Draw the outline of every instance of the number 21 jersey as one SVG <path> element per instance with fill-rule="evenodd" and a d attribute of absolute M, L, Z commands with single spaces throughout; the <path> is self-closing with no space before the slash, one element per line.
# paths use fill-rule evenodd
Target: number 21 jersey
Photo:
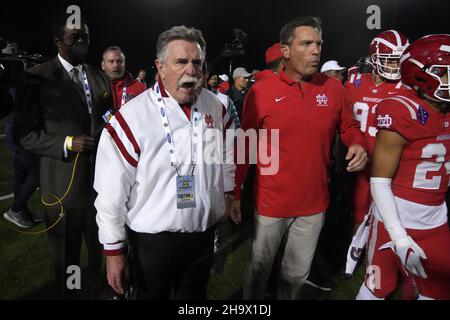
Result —
<path fill-rule="evenodd" d="M 376 110 L 377 125 L 378 129 L 385 129 L 395 131 L 406 139 L 402 154 L 397 171 L 393 179 L 392 188 L 394 195 L 403 199 L 424 205 L 433 206 L 441 205 L 445 200 L 445 194 L 448 188 L 450 169 L 450 113 L 442 114 L 433 109 L 421 99 L 412 93 L 408 94 L 390 97 L 380 102 Z"/>

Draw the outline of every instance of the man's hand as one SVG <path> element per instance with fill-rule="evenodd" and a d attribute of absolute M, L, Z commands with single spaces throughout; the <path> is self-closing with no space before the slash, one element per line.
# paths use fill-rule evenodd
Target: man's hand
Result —
<path fill-rule="evenodd" d="M 118 254 L 120 255 L 106 256 L 106 263 L 107 279 L 110 286 L 119 294 L 124 294 L 125 292 L 124 287 L 129 278 L 128 266 L 124 254 Z"/>
<path fill-rule="evenodd" d="M 380 250 L 387 248 L 391 248 L 397 255 L 400 259 L 402 264 L 406 269 L 408 271 L 412 273 L 416 276 L 423 278 L 427 278 L 427 275 L 424 269 L 422 264 L 421 259 L 427 259 L 427 258 L 424 252 L 415 242 L 410 236 L 407 236 L 386 244 L 380 247 Z"/>
<path fill-rule="evenodd" d="M 79 153 L 84 152 L 92 151 L 95 148 L 96 144 L 95 138 L 89 136 L 83 135 L 81 136 L 74 136 L 72 142 L 72 146 L 71 151 Z"/>
<path fill-rule="evenodd" d="M 366 152 L 364 148 L 360 145 L 354 144 L 349 147 L 348 150 L 345 160 L 351 160 L 348 164 L 346 170 L 349 172 L 355 172 L 362 171 L 365 167 L 368 161 L 368 157 Z"/>
<path fill-rule="evenodd" d="M 240 224 L 242 220 L 240 207 L 241 205 L 241 201 L 239 200 L 233 200 L 233 202 L 231 204 L 231 209 L 230 216 L 233 221 L 237 224 Z"/>

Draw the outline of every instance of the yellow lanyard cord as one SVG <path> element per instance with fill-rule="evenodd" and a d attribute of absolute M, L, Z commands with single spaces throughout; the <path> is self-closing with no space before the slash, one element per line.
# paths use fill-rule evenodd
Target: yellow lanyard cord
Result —
<path fill-rule="evenodd" d="M 53 206 L 59 204 L 62 206 L 62 202 L 68 194 L 72 186 L 73 180 L 75 175 L 78 158 L 80 154 L 78 152 L 77 154 L 74 163 L 71 178 L 68 187 L 65 193 L 60 200 L 56 195 L 52 194 L 49 194 L 52 196 L 57 199 L 57 201 L 53 203 L 48 203 L 44 201 L 44 196 L 41 197 L 41 202 L 46 206 Z M 63 209 L 62 212 L 64 212 Z"/>
<path fill-rule="evenodd" d="M 53 194 L 48 194 L 53 197 L 57 200 L 57 201 L 53 203 L 49 203 L 45 202 L 44 198 L 44 194 L 41 198 L 41 202 L 46 206 L 54 206 L 58 204 L 60 205 L 60 207 L 61 211 L 57 220 L 49 227 L 39 231 L 32 232 L 28 232 L 20 230 L 3 223 L 4 225 L 10 229 L 22 234 L 33 235 L 40 234 L 48 231 L 57 225 L 62 218 L 64 217 L 65 213 L 62 201 L 65 199 L 71 189 L 75 174 L 76 170 L 77 160 L 78 162 L 79 152 L 76 156 L 73 167 L 72 172 L 71 178 L 67 189 L 61 199 L 57 196 Z"/>

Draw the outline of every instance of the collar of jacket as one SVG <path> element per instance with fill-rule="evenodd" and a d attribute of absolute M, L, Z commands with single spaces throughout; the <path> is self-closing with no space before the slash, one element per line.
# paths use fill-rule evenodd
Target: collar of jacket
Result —
<path fill-rule="evenodd" d="M 123 84 L 126 83 L 128 85 L 133 79 L 133 78 L 129 72 L 125 70 L 124 75 L 121 79 L 115 80 L 111 80 L 112 85 L 121 88 L 125 85 Z"/>

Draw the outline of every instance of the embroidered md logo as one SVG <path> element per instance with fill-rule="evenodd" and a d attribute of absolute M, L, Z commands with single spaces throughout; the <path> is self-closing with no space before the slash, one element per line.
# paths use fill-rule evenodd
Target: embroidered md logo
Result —
<path fill-rule="evenodd" d="M 392 124 L 392 118 L 387 114 L 383 116 L 379 115 L 378 114 L 377 120 L 377 124 L 379 128 L 390 128 L 390 127 Z"/>
<path fill-rule="evenodd" d="M 209 114 L 205 114 L 204 116 L 204 120 L 206 128 L 213 128 L 214 126 L 214 118 Z"/>
<path fill-rule="evenodd" d="M 319 94 L 317 95 L 316 96 L 316 102 L 318 107 L 324 106 L 328 106 L 328 99 L 326 95 L 324 94 L 321 95 Z"/>

